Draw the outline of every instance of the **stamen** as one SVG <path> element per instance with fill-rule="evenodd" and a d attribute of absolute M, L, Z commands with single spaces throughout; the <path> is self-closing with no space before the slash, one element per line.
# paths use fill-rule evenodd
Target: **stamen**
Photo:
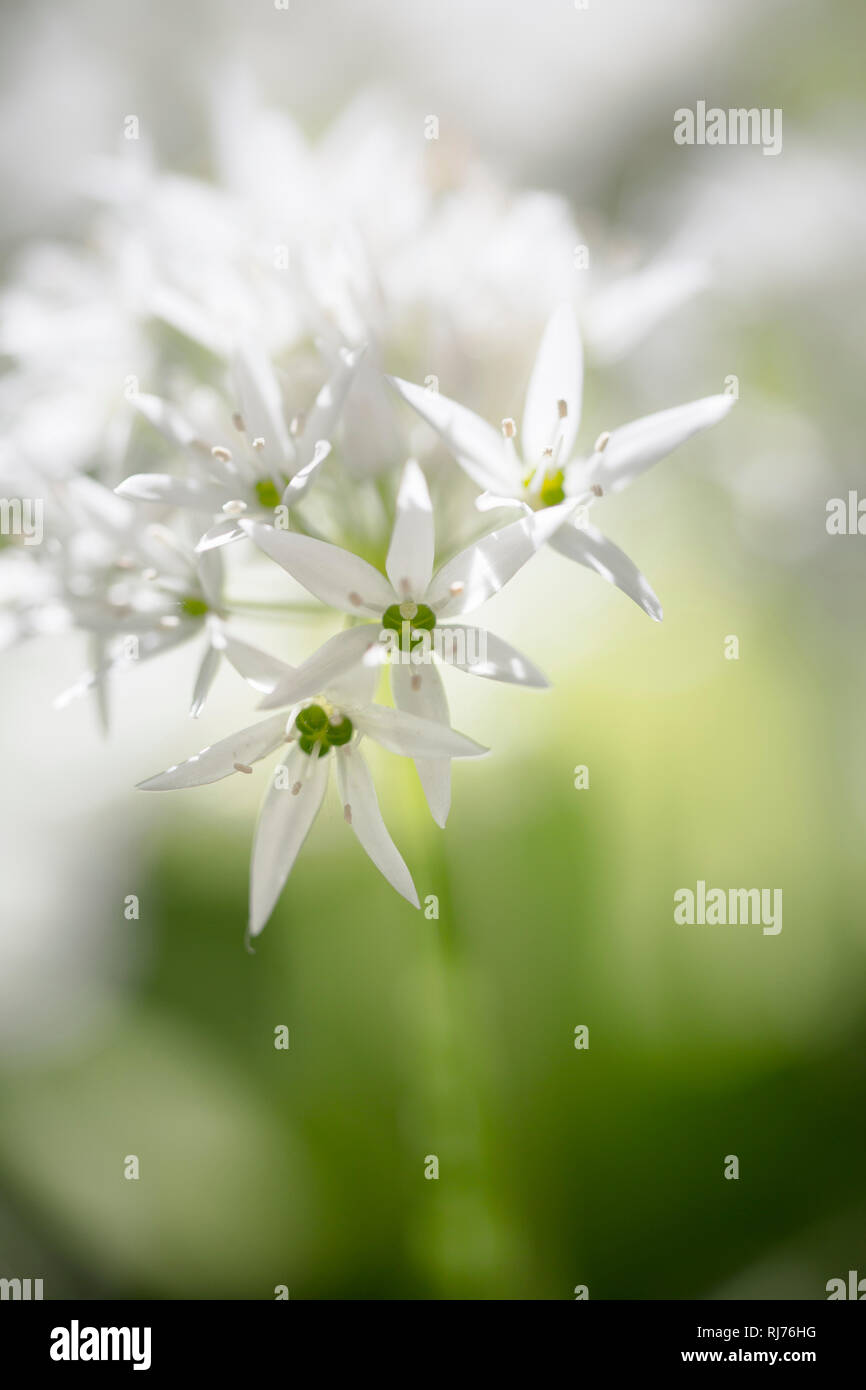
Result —
<path fill-rule="evenodd" d="M 462 592 L 464 588 L 463 582 L 457 581 L 449 585 L 449 592 L 451 596 L 456 596 Z"/>
<path fill-rule="evenodd" d="M 567 418 L 568 410 L 567 402 L 563 399 L 559 399 L 557 403 L 558 414 L 560 419 L 564 419 Z"/>
<path fill-rule="evenodd" d="M 505 438 L 514 438 L 516 433 L 516 428 L 515 421 L 509 417 L 502 420 L 501 425 L 502 431 Z"/>
<path fill-rule="evenodd" d="M 231 462 L 232 458 L 231 452 L 227 449 L 221 446 L 213 446 L 211 450 L 211 455 L 216 459 L 223 462 Z"/>
<path fill-rule="evenodd" d="M 411 687 L 413 691 L 417 691 L 421 689 L 422 680 L 420 674 L 414 674 L 411 678 Z"/>
<path fill-rule="evenodd" d="M 265 447 L 265 441 L 263 437 L 256 437 L 252 442 L 252 448 L 259 451 Z"/>
<path fill-rule="evenodd" d="M 352 813 L 350 804 L 344 804 L 344 818 L 347 823 L 350 824 L 352 823 Z"/>
<path fill-rule="evenodd" d="M 301 413 L 292 418 L 289 428 L 290 435 L 296 437 L 302 432 L 305 420 L 305 416 Z"/>
<path fill-rule="evenodd" d="M 238 516 L 247 510 L 247 503 L 241 499 L 233 499 L 222 505 L 222 511 L 228 516 Z"/>
<path fill-rule="evenodd" d="M 238 772 L 246 774 L 252 774 L 253 768 L 247 764 L 239 762 L 234 762 L 233 765 L 234 769 Z"/>
<path fill-rule="evenodd" d="M 600 434 L 594 446 L 594 450 L 597 454 L 603 452 L 609 442 L 610 436 L 610 432 L 606 431 Z"/>
<path fill-rule="evenodd" d="M 593 494 L 595 496 L 599 498 L 603 497 L 603 489 L 601 485 L 597 483 L 591 485 L 590 490 Z"/>
<path fill-rule="evenodd" d="M 232 421 L 235 428 L 241 433 L 245 433 L 245 423 L 242 416 L 238 411 L 232 415 Z"/>
<path fill-rule="evenodd" d="M 302 789 L 302 784 L 300 781 L 296 781 L 293 785 L 291 789 L 292 795 L 297 796 Z"/>
<path fill-rule="evenodd" d="M 362 603 L 362 598 L 356 591 L 351 591 L 348 596 L 351 603 L 355 606 L 360 606 Z"/>

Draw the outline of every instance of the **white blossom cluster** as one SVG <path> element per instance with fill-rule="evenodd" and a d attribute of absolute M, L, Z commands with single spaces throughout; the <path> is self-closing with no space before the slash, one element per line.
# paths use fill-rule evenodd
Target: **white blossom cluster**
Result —
<path fill-rule="evenodd" d="M 208 179 L 160 172 L 143 139 L 92 174 L 87 234 L 78 241 L 39 244 L 20 257 L 0 298 L 0 349 L 9 367 L 0 381 L 0 407 L 7 422 L 0 460 L 7 519 L 13 498 L 42 504 L 40 537 L 4 534 L 0 570 L 3 643 L 75 628 L 89 641 L 92 667 L 66 698 L 91 692 L 107 720 L 110 684 L 118 674 L 187 642 L 200 652 L 190 711 L 198 716 L 220 671 L 232 667 L 258 695 L 264 716 L 141 785 L 148 790 L 187 788 L 250 772 L 259 760 L 276 756 L 257 824 L 252 856 L 249 935 L 263 930 L 323 799 L 333 764 L 345 818 L 371 860 L 399 893 L 418 906 L 413 880 L 382 819 L 363 749 L 365 737 L 414 762 L 433 818 L 442 827 L 450 811 L 450 762 L 489 751 L 451 725 L 442 668 L 532 688 L 548 684 L 531 657 L 463 619 L 512 581 L 545 544 L 618 587 L 656 621 L 662 609 L 652 587 L 628 557 L 589 520 L 598 503 L 730 410 L 732 395 L 708 395 L 580 441 L 583 346 L 605 342 L 605 304 L 617 306 L 610 330 L 620 348 L 643 334 L 696 284 L 694 265 L 652 267 L 633 286 L 607 285 L 587 296 L 573 262 L 581 237 L 562 199 L 544 193 L 512 193 L 466 153 L 445 152 L 372 100 L 355 105 L 312 146 L 291 122 L 239 93 L 216 128 L 213 168 Z M 256 583 L 255 605 L 268 609 L 280 569 L 334 618 L 334 635 L 295 668 L 244 638 L 239 585 Z M 529 379 L 521 418 L 488 421 L 467 404 L 485 399 L 507 352 Z M 277 621 L 293 623 L 292 604 L 283 603 Z"/>

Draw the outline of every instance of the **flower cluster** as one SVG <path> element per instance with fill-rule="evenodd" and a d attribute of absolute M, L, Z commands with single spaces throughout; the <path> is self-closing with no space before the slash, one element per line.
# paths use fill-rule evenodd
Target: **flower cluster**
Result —
<path fill-rule="evenodd" d="M 433 820 L 444 827 L 451 801 L 451 762 L 489 751 L 451 725 L 442 668 L 531 688 L 548 684 L 538 666 L 496 634 L 462 620 L 515 578 L 545 544 L 603 577 L 659 621 L 661 604 L 637 566 L 588 519 L 596 504 L 728 412 L 734 397 L 714 394 L 613 429 L 578 450 L 584 360 L 579 323 L 593 320 L 563 272 L 543 276 L 539 264 L 565 266 L 577 232 L 559 199 L 500 191 L 480 169 L 443 170 L 377 112 L 367 128 L 339 126 L 314 150 L 291 128 L 251 111 L 233 130 L 216 183 L 157 174 L 148 158 L 101 173 L 95 252 L 43 246 L 0 299 L 0 344 L 14 366 L 2 385 L 17 424 L 0 462 L 6 490 L 45 502 L 41 544 L 3 547 L 3 635 L 8 642 L 72 626 L 88 635 L 92 668 L 60 701 L 94 690 L 105 720 L 113 675 L 186 642 L 200 650 L 190 709 L 198 716 L 225 661 L 259 694 L 264 717 L 140 785 L 147 790 L 175 790 L 251 773 L 256 762 L 278 754 L 260 812 L 252 854 L 249 935 L 264 928 L 323 800 L 333 764 L 346 821 L 379 871 L 410 903 L 419 904 L 411 876 L 384 823 L 362 746 L 365 737 L 414 762 Z M 297 667 L 245 639 L 235 585 L 239 572 L 256 575 L 262 607 L 271 599 L 267 565 L 284 571 L 343 626 Z M 492 423 L 438 390 L 438 378 L 463 379 L 475 398 L 479 340 L 494 360 L 505 314 L 511 342 L 542 329 L 521 418 Z M 501 286 L 476 256 L 478 226 L 497 230 L 503 267 Z M 260 183 L 251 180 L 243 152 L 266 148 L 273 158 Z M 79 350 L 55 361 L 47 347 L 53 331 L 79 337 Z M 387 671 L 391 704 L 376 699 Z"/>

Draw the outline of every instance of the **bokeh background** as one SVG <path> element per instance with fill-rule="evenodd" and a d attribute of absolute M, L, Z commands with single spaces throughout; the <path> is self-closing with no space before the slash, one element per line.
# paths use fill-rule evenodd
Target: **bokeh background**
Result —
<path fill-rule="evenodd" d="M 593 1299 L 823 1298 L 826 1280 L 866 1266 L 866 1006 L 863 590 L 866 538 L 826 534 L 826 501 L 866 487 L 862 447 L 864 236 L 863 6 L 852 3 L 700 3 L 696 0 L 386 3 L 123 3 L 70 2 L 3 9 L 0 111 L 4 277 L 39 245 L 85 239 L 87 171 L 114 152 L 123 115 L 141 112 L 162 165 L 209 177 L 209 120 L 231 68 L 314 138 L 357 97 L 386 92 L 420 134 L 427 115 L 510 186 L 553 190 L 571 206 L 597 263 L 625 278 L 645 264 L 707 264 L 706 282 L 621 351 L 614 323 L 588 360 L 584 435 L 740 381 L 734 414 L 598 510 L 598 522 L 637 560 L 666 605 L 660 626 L 592 575 L 546 554 L 479 615 L 548 671 L 554 689 L 528 693 L 452 675 L 454 724 L 493 746 L 493 758 L 456 768 L 454 809 L 444 834 L 427 817 L 411 766 L 383 756 L 377 766 L 383 811 L 424 895 L 439 897 L 438 921 L 413 911 L 376 875 L 329 801 L 254 957 L 243 951 L 249 845 L 261 783 L 246 777 L 170 798 L 136 795 L 134 783 L 239 725 L 251 708 L 240 683 L 224 682 L 196 728 L 184 714 L 194 658 L 183 649 L 123 681 L 107 739 L 86 700 L 56 712 L 51 700 L 81 669 L 79 638 L 39 638 L 4 653 L 2 687 L 3 814 L 0 1063 L 0 1276 L 43 1277 L 46 1297 L 264 1298 L 387 1299 L 562 1299 L 584 1283 Z M 672 112 L 696 103 L 783 108 L 784 150 L 676 147 Z M 695 882 L 783 889 L 784 930 L 675 926 L 672 893 Z M 537 338 L 536 324 L 509 340 L 491 375 L 477 359 L 453 393 L 494 417 L 518 413 Z M 334 629 L 313 616 L 250 634 L 297 659 Z M 542 231 L 533 257 L 508 272 L 528 293 L 546 258 Z M 7 430 L 21 429 L 22 403 L 0 387 Z M 37 397 L 26 428 L 52 430 Z M 140 1181 L 123 1180 L 125 1155 L 139 1155 Z M 740 1157 L 739 1182 L 722 1177 L 727 1154 Z M 139 921 L 123 918 L 128 893 L 141 900 Z M 423 1178 L 428 1154 L 439 1156 L 440 1180 Z M 278 1025 L 290 1028 L 290 1050 L 273 1048 Z M 576 765 L 589 767 L 590 788 L 574 789 Z M 574 1049 L 576 1026 L 589 1027 L 589 1050 Z M 739 660 L 724 659 L 728 636 L 739 637 Z M 75 324 L 57 350 L 75 356 Z"/>

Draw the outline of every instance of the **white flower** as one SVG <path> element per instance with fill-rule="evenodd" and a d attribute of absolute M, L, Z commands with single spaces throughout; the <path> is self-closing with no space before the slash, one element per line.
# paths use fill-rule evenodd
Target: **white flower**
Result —
<path fill-rule="evenodd" d="M 359 746 L 364 735 L 401 756 L 445 759 L 482 756 L 489 750 L 446 726 L 373 703 L 376 669 L 359 663 L 317 692 L 315 699 L 294 703 L 290 712 L 273 715 L 205 749 L 192 758 L 140 784 L 143 790 L 172 790 L 208 784 L 239 772 L 250 773 L 253 765 L 285 743 L 290 744 L 265 794 L 256 829 L 251 866 L 249 935 L 257 936 L 268 920 L 324 798 L 330 764 L 334 763 L 344 815 L 369 857 L 392 886 L 414 906 L 420 905 L 412 878 L 384 824 L 369 770 Z M 273 668 L 262 677 L 272 685 L 278 673 L 285 679 L 292 669 L 271 658 Z"/>
<path fill-rule="evenodd" d="M 572 508 L 568 502 L 545 513 L 527 516 L 469 546 L 434 573 L 434 531 L 432 506 L 424 474 L 412 459 L 405 465 L 397 499 L 396 516 L 386 562 L 387 578 L 360 557 L 338 547 L 301 534 L 284 532 L 253 522 L 240 523 L 262 549 L 316 597 L 349 615 L 377 620 L 341 631 L 278 685 L 262 703 L 264 709 L 306 697 L 361 659 L 372 664 L 386 657 L 382 637 L 398 638 L 403 647 L 422 643 L 444 621 L 475 608 L 504 586 L 523 566 Z M 437 653 L 447 662 L 480 677 L 533 687 L 544 687 L 549 683 L 536 666 L 502 639 L 469 626 L 449 622 L 445 631 L 449 640 Z M 448 725 L 448 705 L 437 668 L 429 658 L 423 663 L 391 664 L 392 693 L 396 704 L 405 711 Z M 433 816 L 443 826 L 450 806 L 450 768 L 449 761 L 424 758 L 416 764 Z"/>
<path fill-rule="evenodd" d="M 234 418 L 244 446 L 237 454 L 222 445 L 209 446 L 178 409 L 158 397 L 141 394 L 133 398 L 139 410 L 170 442 L 184 449 L 195 462 L 198 476 L 187 477 L 156 473 L 133 474 L 115 489 L 120 496 L 215 515 L 219 519 L 201 536 L 196 549 L 205 551 L 243 538 L 238 519 L 252 515 L 272 519 L 276 508 L 298 506 L 318 468 L 331 450 L 327 437 L 333 431 L 362 354 L 361 350 L 340 352 L 335 370 L 318 394 L 312 408 L 294 437 L 285 422 L 279 385 L 266 357 L 247 345 L 235 355 L 234 374 L 239 408 Z"/>
<path fill-rule="evenodd" d="M 516 505 L 529 512 L 556 511 L 566 497 L 575 499 L 584 509 L 606 493 L 621 490 L 638 475 L 696 433 L 720 421 L 732 407 L 735 397 L 721 393 L 648 416 L 600 436 L 590 457 L 572 457 L 582 405 L 583 362 L 580 338 L 572 309 L 564 304 L 553 313 L 543 335 L 526 394 L 521 434 L 522 458 L 518 455 L 514 421 L 504 420 L 501 434 L 472 411 L 439 394 L 396 378 L 390 379 L 403 398 L 438 432 L 463 469 L 483 492 L 477 503 L 482 509 Z M 591 569 L 621 589 L 655 620 L 662 619 L 661 605 L 646 579 L 619 548 L 582 517 L 567 518 L 546 537 L 558 552 Z"/>

